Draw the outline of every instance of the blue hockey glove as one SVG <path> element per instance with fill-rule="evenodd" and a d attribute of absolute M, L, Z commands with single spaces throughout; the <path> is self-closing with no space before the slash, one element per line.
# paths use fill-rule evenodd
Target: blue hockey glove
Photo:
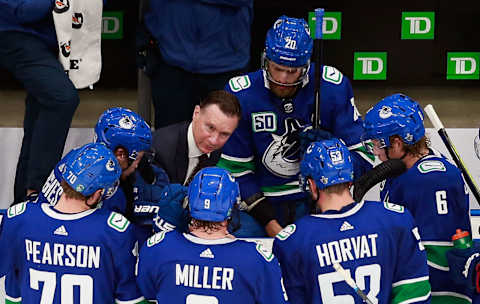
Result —
<path fill-rule="evenodd" d="M 303 131 L 299 133 L 300 147 L 300 152 L 303 158 L 303 155 L 310 144 L 310 143 L 319 141 L 333 138 L 333 135 L 328 131 L 321 129 L 313 129 L 312 126 L 307 126 Z"/>
<path fill-rule="evenodd" d="M 159 210 L 153 220 L 153 227 L 155 232 L 177 229 L 184 232 L 188 224 L 188 212 L 183 205 L 184 199 L 187 195 L 189 189 L 179 184 L 168 184 L 162 191 L 162 197 L 158 202 Z"/>
<path fill-rule="evenodd" d="M 456 248 L 449 250 L 446 254 L 450 270 L 450 276 L 455 283 L 465 287 L 467 291 L 480 293 L 479 279 L 480 279 L 479 273 L 480 269 L 480 244 L 474 241 L 474 246 L 467 249 L 456 249 Z"/>

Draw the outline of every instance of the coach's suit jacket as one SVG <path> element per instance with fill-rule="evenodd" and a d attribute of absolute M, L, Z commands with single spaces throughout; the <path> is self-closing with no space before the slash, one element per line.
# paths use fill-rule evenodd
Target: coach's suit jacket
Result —
<path fill-rule="evenodd" d="M 164 169 L 169 177 L 171 183 L 177 183 L 182 184 L 185 180 L 188 167 L 188 149 L 187 136 L 189 121 L 178 123 L 164 127 L 157 130 L 153 133 L 152 147 L 155 152 L 155 161 L 157 165 Z M 215 166 L 220 158 L 221 151 L 213 151 L 210 155 L 207 166 Z"/>

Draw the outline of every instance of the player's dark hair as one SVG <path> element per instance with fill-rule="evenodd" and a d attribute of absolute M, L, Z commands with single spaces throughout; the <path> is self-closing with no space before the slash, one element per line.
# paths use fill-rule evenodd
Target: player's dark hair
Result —
<path fill-rule="evenodd" d="M 76 191 L 64 180 L 61 181 L 61 186 L 63 190 L 63 192 L 68 199 L 73 199 L 85 201 L 89 198 Z"/>
<path fill-rule="evenodd" d="M 425 154 L 423 152 L 425 149 L 430 147 L 430 140 L 428 137 L 424 136 L 418 141 L 415 144 L 409 145 L 404 142 L 403 141 L 400 136 L 396 135 L 394 135 L 390 137 L 390 141 L 391 143 L 394 138 L 396 138 L 400 139 L 403 143 L 403 148 L 407 154 L 409 154 L 417 157 L 421 157 Z"/>
<path fill-rule="evenodd" d="M 222 229 L 223 225 L 223 222 L 215 222 L 200 220 L 192 218 L 190 222 L 190 226 L 193 230 L 194 229 L 202 230 L 207 233 L 212 233 Z"/>
<path fill-rule="evenodd" d="M 339 194 L 344 193 L 342 192 L 346 190 L 348 191 L 351 184 L 351 182 L 344 182 L 346 183 L 341 183 L 332 185 L 325 188 L 323 191 L 329 194 Z"/>
<path fill-rule="evenodd" d="M 241 109 L 240 104 L 236 96 L 226 91 L 222 90 L 216 90 L 210 92 L 200 103 L 200 108 L 204 108 L 210 105 L 217 105 L 224 114 L 228 116 L 236 116 L 240 121 L 241 117 Z"/>

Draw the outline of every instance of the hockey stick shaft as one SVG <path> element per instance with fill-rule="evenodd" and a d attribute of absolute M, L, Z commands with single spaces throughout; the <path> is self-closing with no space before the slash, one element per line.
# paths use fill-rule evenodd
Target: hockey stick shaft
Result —
<path fill-rule="evenodd" d="M 315 129 L 319 128 L 320 113 L 321 95 L 320 97 L 321 89 L 321 75 L 322 71 L 321 66 L 322 66 L 323 48 L 323 24 L 324 8 L 316 8 L 315 11 L 315 38 L 314 42 L 315 54 L 315 80 L 314 93 L 315 99 L 313 121 L 313 126 Z"/>
<path fill-rule="evenodd" d="M 474 196 L 478 204 L 480 204 L 480 193 L 476 184 L 474 180 L 470 174 L 452 141 L 450 139 L 443 125 L 433 107 L 430 103 L 424 109 L 426 113 L 433 125 L 446 147 L 458 168 L 460 169 L 467 184 Z"/>
<path fill-rule="evenodd" d="M 361 289 L 357 286 L 355 282 L 351 277 L 340 264 L 334 262 L 333 266 L 336 271 L 343 276 L 343 277 L 347 283 L 351 288 L 355 290 L 355 291 L 362 299 L 365 303 L 369 304 L 373 304 L 373 303 Z"/>

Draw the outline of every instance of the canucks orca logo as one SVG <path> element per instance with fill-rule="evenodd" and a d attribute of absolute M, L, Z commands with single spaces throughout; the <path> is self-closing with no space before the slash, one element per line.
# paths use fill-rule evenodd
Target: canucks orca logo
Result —
<path fill-rule="evenodd" d="M 57 13 L 62 13 L 67 11 L 70 7 L 69 0 L 56 0 L 55 2 L 54 11 Z"/>
<path fill-rule="evenodd" d="M 303 129 L 303 127 L 296 119 L 290 118 L 285 119 L 285 133 L 281 135 L 271 134 L 273 139 L 263 155 L 262 162 L 269 171 L 275 175 L 282 177 L 289 177 L 294 176 L 299 172 L 300 160 L 299 150 L 300 146 L 298 135 Z"/>
<path fill-rule="evenodd" d="M 82 27 L 83 21 L 83 14 L 81 13 L 74 13 L 72 16 L 72 28 L 79 29 Z"/>
<path fill-rule="evenodd" d="M 70 46 L 71 42 L 70 40 L 67 42 L 61 42 L 60 46 L 62 55 L 65 57 L 69 57 L 70 55 L 71 48 Z"/>
<path fill-rule="evenodd" d="M 119 120 L 119 124 L 121 128 L 126 129 L 132 129 L 134 126 L 133 122 L 129 116 L 124 116 Z"/>

